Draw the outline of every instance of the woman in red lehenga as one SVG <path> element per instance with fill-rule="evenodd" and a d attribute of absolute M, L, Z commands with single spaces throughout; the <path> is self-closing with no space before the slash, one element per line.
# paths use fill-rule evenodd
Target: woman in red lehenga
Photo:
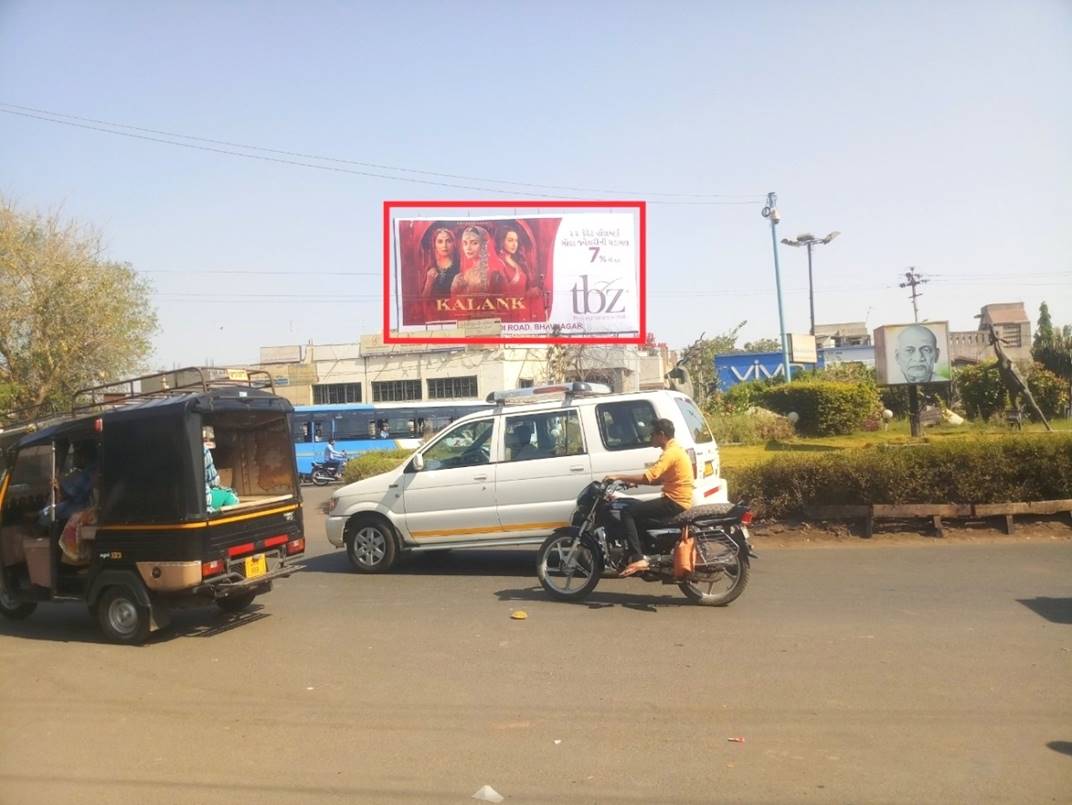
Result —
<path fill-rule="evenodd" d="M 502 264 L 492 245 L 490 232 L 482 226 L 470 225 L 463 230 L 461 237 L 462 256 L 460 273 L 453 280 L 451 290 L 452 315 L 456 318 L 499 318 L 498 311 L 484 309 L 493 285 L 499 282 L 497 275 L 502 275 Z"/>
<path fill-rule="evenodd" d="M 526 221 L 518 220 L 508 223 L 499 230 L 498 241 L 499 249 L 504 265 L 505 295 L 512 297 L 522 297 L 525 310 L 519 310 L 511 320 L 518 321 L 546 321 L 544 290 L 541 286 L 541 280 L 535 267 L 537 263 L 534 237 Z"/>

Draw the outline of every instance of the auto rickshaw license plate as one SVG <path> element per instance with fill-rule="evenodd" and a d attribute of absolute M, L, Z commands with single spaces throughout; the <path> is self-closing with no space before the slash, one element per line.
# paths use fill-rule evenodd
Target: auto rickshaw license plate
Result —
<path fill-rule="evenodd" d="M 252 578 L 264 575 L 267 571 L 266 555 L 263 554 L 245 558 L 245 578 Z"/>

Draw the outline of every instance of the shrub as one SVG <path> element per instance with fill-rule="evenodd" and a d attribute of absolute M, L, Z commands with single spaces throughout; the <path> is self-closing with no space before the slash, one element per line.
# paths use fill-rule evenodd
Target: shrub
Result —
<path fill-rule="evenodd" d="M 811 435 L 828 435 L 847 434 L 861 428 L 865 421 L 874 417 L 881 405 L 874 385 L 865 381 L 843 382 L 820 380 L 802 380 L 769 388 L 764 395 L 764 403 L 770 408 L 784 415 L 794 411 L 800 416 L 796 426 L 800 432 Z"/>
<path fill-rule="evenodd" d="M 819 455 L 795 455 L 725 472 L 735 498 L 748 498 L 759 516 L 776 518 L 802 515 L 805 506 L 886 503 L 994 503 L 1067 498 L 1072 484 L 1072 434 L 1020 434 L 922 445 L 864 448 Z"/>
<path fill-rule="evenodd" d="M 989 419 L 1003 411 L 1008 404 L 1008 396 L 998 370 L 996 361 L 989 361 L 963 368 L 956 375 L 957 385 L 969 419 Z M 1048 418 L 1062 416 L 1067 408 L 1069 399 L 1066 384 L 1062 379 L 1039 364 L 1034 363 L 1026 373 L 1026 381 L 1043 414 Z"/>
<path fill-rule="evenodd" d="M 968 419 L 977 419 L 988 420 L 1003 410 L 1005 403 L 1005 390 L 999 375 L 996 361 L 988 361 L 978 364 L 964 367 L 954 373 L 954 379 Z"/>
<path fill-rule="evenodd" d="M 1048 418 L 1064 416 L 1069 403 L 1068 387 L 1064 380 L 1038 363 L 1034 363 L 1027 377 L 1027 382 L 1032 394 L 1044 415 Z"/>
<path fill-rule="evenodd" d="M 393 450 L 375 451 L 366 452 L 347 462 L 343 471 L 343 481 L 347 484 L 389 471 L 397 467 L 412 454 L 413 450 L 401 449 L 391 449 Z"/>
<path fill-rule="evenodd" d="M 707 415 L 708 422 L 717 442 L 721 445 L 730 443 L 749 444 L 759 444 L 774 440 L 785 440 L 796 436 L 794 426 L 784 417 L 762 409 L 753 409 L 753 412 L 734 413 Z"/>
<path fill-rule="evenodd" d="M 711 399 L 708 409 L 710 413 L 725 414 L 744 413 L 753 407 L 763 405 L 764 395 L 772 388 L 783 385 L 783 380 L 779 379 L 766 379 L 739 383 L 725 392 L 720 393 Z"/>

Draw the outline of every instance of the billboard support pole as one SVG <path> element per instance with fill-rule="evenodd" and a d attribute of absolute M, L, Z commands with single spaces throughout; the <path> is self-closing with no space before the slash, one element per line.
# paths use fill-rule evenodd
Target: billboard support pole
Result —
<path fill-rule="evenodd" d="M 781 348 L 783 360 L 783 369 L 786 382 L 791 382 L 791 376 L 787 334 L 785 327 L 779 264 L 778 243 L 776 231 L 776 227 L 780 219 L 776 206 L 777 197 L 775 192 L 769 192 L 767 196 L 767 203 L 762 212 L 763 216 L 770 220 L 773 251 L 781 342 Z"/>
<path fill-rule="evenodd" d="M 915 384 L 910 384 L 908 388 L 909 409 L 910 433 L 913 438 L 921 437 L 920 408 L 919 403 L 918 386 Z"/>

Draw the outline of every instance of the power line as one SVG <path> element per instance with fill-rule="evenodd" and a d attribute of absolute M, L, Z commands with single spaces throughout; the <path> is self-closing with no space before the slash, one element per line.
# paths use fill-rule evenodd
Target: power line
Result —
<path fill-rule="evenodd" d="M 268 153 L 372 168 L 469 181 L 539 188 L 637 196 L 664 196 L 678 198 L 744 198 L 757 201 L 761 194 L 710 194 L 646 192 L 623 190 L 609 190 L 596 188 L 533 183 L 429 171 L 306 153 L 259 146 L 119 123 L 3 102 L 0 106 L 53 117 L 86 122 L 117 128 L 149 133 Z"/>
<path fill-rule="evenodd" d="M 917 298 L 923 294 L 916 290 L 918 285 L 929 282 L 927 279 L 923 279 L 919 273 L 915 271 L 914 267 L 910 267 L 905 273 L 906 281 L 898 285 L 902 288 L 911 287 L 911 298 L 914 316 L 914 321 L 918 322 L 918 317 Z"/>
<path fill-rule="evenodd" d="M 402 176 L 393 176 L 369 171 L 323 165 L 282 158 L 284 156 L 409 173 L 445 178 L 537 188 L 599 193 L 604 195 L 655 196 L 692 199 L 739 199 L 732 200 L 656 200 L 648 203 L 705 206 L 732 205 L 758 205 L 762 203 L 761 195 L 685 194 L 628 191 L 541 184 L 475 177 L 391 166 L 249 145 L 115 123 L 4 103 L 0 103 L 1 113 L 114 135 L 225 155 L 308 168 L 448 188 L 566 200 L 584 200 L 579 197 L 468 185 Z M 274 157 L 239 152 L 233 148 L 282 155 Z M 179 142 L 173 138 L 187 139 L 212 145 Z"/>
<path fill-rule="evenodd" d="M 194 269 L 172 270 L 148 270 L 137 269 L 137 274 L 149 274 L 183 276 L 190 274 L 235 275 L 272 276 L 373 276 L 382 277 L 382 271 L 304 271 L 293 270 L 273 271 L 243 270 L 219 269 Z"/>

